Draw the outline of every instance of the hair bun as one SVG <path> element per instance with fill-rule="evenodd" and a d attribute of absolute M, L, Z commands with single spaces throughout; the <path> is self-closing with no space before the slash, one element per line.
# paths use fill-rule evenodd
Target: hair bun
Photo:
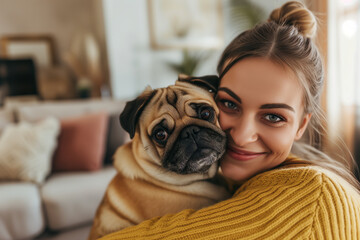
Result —
<path fill-rule="evenodd" d="M 269 21 L 273 21 L 279 24 L 293 25 L 297 28 L 300 33 L 306 37 L 314 37 L 317 27 L 316 23 L 316 19 L 313 13 L 300 2 L 292 1 L 286 3 L 279 8 L 273 10 L 269 17 Z"/>

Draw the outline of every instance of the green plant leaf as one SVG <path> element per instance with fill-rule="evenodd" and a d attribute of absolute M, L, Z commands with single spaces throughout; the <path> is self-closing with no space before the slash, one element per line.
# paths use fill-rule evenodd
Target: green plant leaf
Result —
<path fill-rule="evenodd" d="M 208 56 L 208 54 L 200 53 L 191 53 L 186 49 L 185 48 L 182 52 L 183 56 L 182 61 L 179 63 L 170 63 L 172 62 L 167 63 L 169 67 L 173 70 L 178 74 L 182 73 L 185 74 L 189 75 L 193 75 L 196 70 L 202 61 L 204 61 Z"/>
<path fill-rule="evenodd" d="M 267 17 L 263 8 L 255 4 L 248 0 L 231 0 L 230 3 L 230 12 L 232 25 L 236 27 L 236 28 L 247 29 L 254 27 L 257 23 L 264 21 Z"/>

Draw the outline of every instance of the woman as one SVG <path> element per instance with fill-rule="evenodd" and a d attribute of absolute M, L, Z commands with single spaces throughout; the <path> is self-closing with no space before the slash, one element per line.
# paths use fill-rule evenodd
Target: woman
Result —
<path fill-rule="evenodd" d="M 136 226 L 109 235 L 101 239 L 288 239 L 292 238 L 329 239 L 360 239 L 360 196 L 358 190 L 359 185 L 349 170 L 308 144 L 296 143 L 308 127 L 310 134 L 321 121 L 319 102 L 320 94 L 323 83 L 323 68 L 319 53 L 311 39 L 317 29 L 314 15 L 299 2 L 290 2 L 273 11 L 268 22 L 259 25 L 241 34 L 233 40 L 225 50 L 219 62 L 218 71 L 221 80 L 216 99 L 220 110 L 220 125 L 227 132 L 229 140 L 228 149 L 221 163 L 221 168 L 224 176 L 241 184 L 231 199 L 197 211 L 187 210 L 146 221 Z M 301 159 L 290 154 L 295 152 Z"/>

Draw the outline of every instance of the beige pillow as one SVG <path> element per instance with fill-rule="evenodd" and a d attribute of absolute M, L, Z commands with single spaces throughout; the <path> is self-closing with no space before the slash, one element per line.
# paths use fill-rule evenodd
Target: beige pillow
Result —
<path fill-rule="evenodd" d="M 9 109 L 0 108 L 0 134 L 3 130 L 8 124 L 13 123 L 14 123 L 14 117 L 12 111 L 8 110 Z"/>
<path fill-rule="evenodd" d="M 31 181 L 37 183 L 42 183 L 51 170 L 51 162 L 53 153 L 57 144 L 57 139 L 60 129 L 60 125 L 59 120 L 52 118 L 46 118 L 40 122 L 33 124 L 22 122 L 18 124 L 11 124 L 5 128 L 3 133 L 0 137 L 0 180 L 16 180 Z"/>

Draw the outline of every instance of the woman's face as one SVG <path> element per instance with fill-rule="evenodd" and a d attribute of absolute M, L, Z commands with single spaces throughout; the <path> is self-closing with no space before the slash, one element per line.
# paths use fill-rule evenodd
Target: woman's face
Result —
<path fill-rule="evenodd" d="M 303 91 L 294 73 L 289 69 L 266 58 L 246 58 L 233 65 L 222 79 L 219 88 L 216 100 L 220 110 L 220 124 L 222 128 L 228 134 L 228 148 L 220 164 L 223 174 L 234 180 L 245 180 L 259 173 L 272 168 L 282 163 L 289 154 L 294 141 L 300 139 L 310 119 L 311 114 L 304 114 Z"/>

